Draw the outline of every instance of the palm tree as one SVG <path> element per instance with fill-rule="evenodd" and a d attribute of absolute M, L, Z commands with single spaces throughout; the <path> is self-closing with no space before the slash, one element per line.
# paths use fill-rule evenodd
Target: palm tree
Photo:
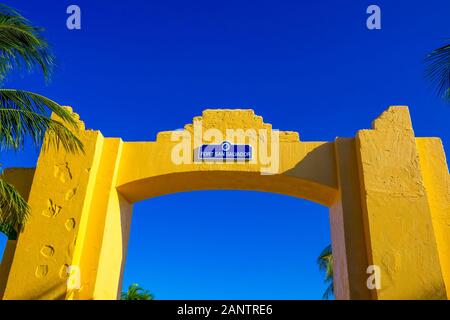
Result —
<path fill-rule="evenodd" d="M 42 36 L 43 29 L 34 26 L 17 11 L 0 3 L 0 151 L 14 150 L 18 151 L 23 150 L 27 139 L 37 146 L 42 146 L 45 151 L 50 145 L 58 149 L 61 145 L 65 151 L 73 153 L 83 151 L 83 144 L 76 136 L 78 122 L 72 113 L 55 102 L 41 95 L 27 91 L 3 88 L 4 81 L 9 72 L 15 70 L 26 70 L 31 71 L 36 68 L 41 70 L 45 79 L 49 80 L 54 64 L 54 57 L 51 53 L 48 43 Z M 13 239 L 17 236 L 17 232 L 26 221 L 29 214 L 29 206 L 12 185 L 5 181 L 0 174 L 0 231 L 5 233 L 9 239 Z M 51 111 L 60 119 L 53 119 L 49 116 Z"/>
<path fill-rule="evenodd" d="M 323 299 L 328 299 L 334 295 L 334 291 L 333 270 L 333 260 L 331 244 L 330 244 L 322 251 L 317 260 L 318 265 L 320 270 L 324 272 L 325 272 L 325 279 L 324 281 L 329 285 L 328 286 L 323 295 Z"/>
<path fill-rule="evenodd" d="M 445 101 L 450 102 L 450 44 L 447 44 L 431 52 L 426 58 L 426 76 L 430 81 L 435 88 L 438 96 L 442 97 Z"/>
<path fill-rule="evenodd" d="M 121 300 L 153 300 L 154 296 L 150 293 L 150 291 L 144 289 L 137 284 L 136 283 L 130 285 L 127 292 L 122 292 L 121 296 Z"/>

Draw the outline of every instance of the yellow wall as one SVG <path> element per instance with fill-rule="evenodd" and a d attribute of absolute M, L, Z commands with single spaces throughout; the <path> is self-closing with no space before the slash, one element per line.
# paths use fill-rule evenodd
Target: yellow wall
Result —
<path fill-rule="evenodd" d="M 423 174 L 425 186 L 427 191 L 431 213 L 433 227 L 438 249 L 440 263 L 447 291 L 447 298 L 450 298 L 450 183 L 444 150 L 440 139 L 436 138 L 417 138 L 417 142 L 420 158 L 420 162 Z"/>
<path fill-rule="evenodd" d="M 284 194 L 310 200 L 329 207 L 334 264 L 336 298 L 341 299 L 448 299 L 450 254 L 448 169 L 439 139 L 415 138 L 407 107 L 392 107 L 376 120 L 372 129 L 359 131 L 355 138 L 338 138 L 332 142 L 302 142 L 297 132 L 279 132 L 279 168 L 269 175 L 260 160 L 238 163 L 173 163 L 172 153 L 178 142 L 172 139 L 175 132 L 160 132 L 154 142 L 124 142 L 118 138 L 104 138 L 99 131 L 85 130 L 83 122 L 80 137 L 85 144 L 86 154 L 69 155 L 61 151 L 50 150 L 39 157 L 29 198 L 32 214 L 30 221 L 20 235 L 7 281 L 4 299 L 116 299 L 120 290 L 129 234 L 133 202 L 165 194 L 184 191 L 216 189 L 254 190 Z M 267 142 L 270 150 L 275 145 L 274 130 L 251 110 L 205 110 L 201 117 L 195 117 L 181 134 L 188 134 L 190 145 L 188 152 L 190 157 L 200 143 L 212 143 L 192 135 L 199 127 L 203 132 L 213 128 L 225 135 L 227 129 L 255 130 L 257 136 L 247 136 L 245 143 Z M 372 264 L 381 267 L 381 289 L 367 288 L 367 267 Z M 65 272 L 68 265 L 80 269 L 80 287 L 76 286 L 77 279 Z"/>
<path fill-rule="evenodd" d="M 10 169 L 3 171 L 2 178 L 9 183 L 15 186 L 16 189 L 22 197 L 26 200 L 28 200 L 32 184 L 35 171 L 34 168 L 17 168 L 13 169 Z M 2 299 L 5 290 L 9 275 L 16 247 L 17 241 L 13 240 L 8 240 L 3 254 L 0 266 L 0 299 Z"/>
<path fill-rule="evenodd" d="M 429 196 L 424 181 L 414 134 L 408 110 L 405 106 L 389 109 L 373 122 L 373 130 L 360 130 L 357 135 L 357 143 L 360 162 L 359 168 L 362 190 L 362 199 L 365 222 L 366 243 L 370 264 L 381 266 L 382 289 L 376 291 L 377 299 L 446 299 L 446 291 L 439 259 L 435 235 L 432 224 Z"/>

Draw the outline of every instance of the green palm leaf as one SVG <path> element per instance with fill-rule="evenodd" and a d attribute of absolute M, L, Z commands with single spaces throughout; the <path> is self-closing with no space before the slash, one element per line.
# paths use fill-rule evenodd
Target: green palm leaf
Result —
<path fill-rule="evenodd" d="M 431 83 L 435 88 L 438 96 L 443 97 L 446 101 L 450 102 L 450 44 L 447 44 L 431 52 L 426 58 L 426 69 L 425 74 Z"/>
<path fill-rule="evenodd" d="M 16 240 L 18 234 L 15 227 L 13 225 L 7 224 L 1 224 L 0 222 L 0 232 L 6 235 L 9 241 L 10 240 Z"/>
<path fill-rule="evenodd" d="M 332 296 L 334 295 L 334 291 L 333 270 L 333 261 L 332 248 L 330 243 L 323 251 L 322 251 L 317 259 L 317 263 L 319 267 L 319 269 L 325 273 L 325 283 L 328 283 L 328 286 L 326 290 L 323 295 L 323 299 L 328 299 Z"/>
<path fill-rule="evenodd" d="M 29 215 L 29 207 L 27 203 L 20 195 L 15 189 L 15 188 L 0 177 L 0 227 L 1 231 L 5 233 L 10 239 L 14 237 L 17 228 L 18 228 L 25 223 Z"/>
<path fill-rule="evenodd" d="M 44 151 L 51 146 L 57 149 L 61 146 L 66 151 L 72 153 L 83 151 L 83 144 L 77 137 L 78 122 L 74 114 L 53 101 L 38 94 L 26 91 L 9 89 L 0 89 L 0 151 L 11 150 L 23 150 L 27 138 L 38 146 L 42 145 Z M 51 53 L 48 43 L 42 36 L 43 29 L 34 26 L 17 11 L 0 3 L 0 86 L 9 72 L 15 69 L 31 71 L 35 68 L 41 69 L 47 81 L 54 67 L 54 57 Z M 17 238 L 17 232 L 26 221 L 30 211 L 28 205 L 18 192 L 0 176 L 0 232 L 4 232 L 10 239 Z M 51 112 L 58 117 L 53 118 L 49 116 Z"/>
<path fill-rule="evenodd" d="M 150 291 L 144 289 L 137 284 L 133 284 L 128 287 L 128 291 L 124 292 L 122 292 L 121 296 L 121 300 L 153 300 L 154 296 L 150 293 Z"/>
<path fill-rule="evenodd" d="M 15 68 L 22 69 L 26 69 L 30 71 L 36 66 L 40 68 L 44 74 L 47 80 L 48 79 L 54 66 L 54 57 L 51 53 L 47 42 L 41 35 L 43 29 L 31 25 L 30 22 L 15 10 L 0 3 L 0 80 L 4 80 L 8 72 Z"/>
<path fill-rule="evenodd" d="M 0 146 L 1 150 L 5 150 L 10 149 L 19 150 L 23 149 L 27 137 L 30 137 L 32 142 L 38 146 L 44 141 L 43 149 L 45 150 L 51 145 L 59 149 L 60 144 L 68 152 L 75 153 L 79 151 L 83 151 L 83 144 L 75 134 L 78 128 L 77 121 L 71 112 L 49 99 L 31 92 L 7 89 L 0 89 Z M 50 110 L 63 121 L 53 120 L 45 114 Z M 69 128 L 73 128 L 72 132 Z"/>
<path fill-rule="evenodd" d="M 334 296 L 334 287 L 333 283 L 329 283 L 329 284 L 324 293 L 323 294 L 322 298 L 323 300 L 327 300 Z"/>
<path fill-rule="evenodd" d="M 44 151 L 51 147 L 57 150 L 61 147 L 71 153 L 84 152 L 83 145 L 76 135 L 78 128 L 77 120 L 71 112 L 49 99 L 31 92 L 7 89 L 0 89 L 0 150 L 22 150 L 28 137 L 37 146 L 41 145 Z M 6 234 L 9 239 L 15 239 L 20 226 L 26 223 L 30 210 L 27 203 L 13 187 L 0 178 L 0 231 Z M 53 119 L 46 114 L 51 110 L 61 121 Z"/>

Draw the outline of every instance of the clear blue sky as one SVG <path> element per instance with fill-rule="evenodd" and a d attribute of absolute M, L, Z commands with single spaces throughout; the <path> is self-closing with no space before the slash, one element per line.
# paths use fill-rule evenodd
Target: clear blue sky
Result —
<path fill-rule="evenodd" d="M 390 105 L 409 105 L 416 134 L 420 136 L 439 136 L 450 151 L 450 108 L 434 96 L 423 76 L 423 57 L 450 37 L 450 2 L 446 0 L 411 1 L 357 1 L 353 0 L 281 1 L 111 1 L 101 0 L 49 1 L 14 0 L 5 2 L 15 7 L 36 24 L 43 26 L 57 56 L 59 66 L 51 83 L 46 85 L 39 75 L 12 75 L 6 86 L 39 92 L 63 104 L 73 106 L 90 128 L 101 130 L 105 136 L 122 137 L 125 141 L 154 140 L 157 132 L 181 127 L 206 108 L 252 108 L 276 129 L 299 131 L 302 140 L 333 140 L 336 136 L 351 137 L 358 129 L 369 128 L 371 121 Z M 125 285 L 136 282 L 153 291 L 158 299 L 233 298 L 312 299 L 321 297 L 324 287 L 315 263 L 317 255 L 330 240 L 327 209 L 307 201 L 278 195 L 235 191 L 211 191 L 170 195 L 141 202 L 135 205 L 125 279 Z M 1 163 L 5 166 L 35 166 L 37 151 L 30 149 L 20 155 L 2 154 Z M 70 31 L 65 27 L 66 7 L 71 4 L 80 5 L 82 12 L 82 31 Z M 382 12 L 382 30 L 371 31 L 366 28 L 366 7 L 371 4 L 380 5 Z M 215 212 L 198 206 L 210 207 L 224 199 L 240 206 L 235 212 Z"/>

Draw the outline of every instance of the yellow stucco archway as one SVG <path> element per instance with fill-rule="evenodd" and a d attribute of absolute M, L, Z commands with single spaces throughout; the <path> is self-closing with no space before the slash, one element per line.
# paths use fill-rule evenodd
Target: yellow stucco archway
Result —
<path fill-rule="evenodd" d="M 450 295 L 450 184 L 445 155 L 440 138 L 415 138 L 407 107 L 391 107 L 375 120 L 371 129 L 358 131 L 354 138 L 338 138 L 332 142 L 302 142 L 296 132 L 279 132 L 279 163 L 275 172 L 267 173 L 258 161 L 214 163 L 209 162 L 173 163 L 173 150 L 179 142 L 173 140 L 174 135 L 194 132 L 195 123 L 201 123 L 202 130 L 213 129 L 224 132 L 228 129 L 253 129 L 257 132 L 256 141 L 265 141 L 273 145 L 270 135 L 264 136 L 257 130 L 264 129 L 271 133 L 273 129 L 251 110 L 206 110 L 181 132 L 161 132 L 153 142 L 124 142 L 119 138 L 105 138 L 99 131 L 85 130 L 82 122 L 80 136 L 85 146 L 85 154 L 71 155 L 55 150 L 40 153 L 36 169 L 9 169 L 4 172 L 5 178 L 16 186 L 32 207 L 32 216 L 17 240 L 8 242 L 0 269 L 0 294 L 3 299 L 116 299 L 120 288 L 127 247 L 133 202 L 169 193 L 196 190 L 219 189 L 254 190 L 284 194 L 307 199 L 329 207 L 335 278 L 335 294 L 337 299 L 448 299 Z M 370 275 L 379 273 L 380 287 L 376 288 L 367 285 Z M 194 140 L 190 156 L 196 153 Z"/>

